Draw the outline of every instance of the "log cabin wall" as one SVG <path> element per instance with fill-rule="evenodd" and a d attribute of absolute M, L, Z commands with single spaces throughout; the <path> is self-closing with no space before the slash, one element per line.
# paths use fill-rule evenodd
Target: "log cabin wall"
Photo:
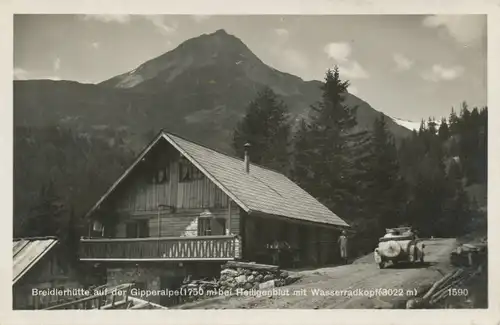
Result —
<path fill-rule="evenodd" d="M 300 225 L 297 223 L 291 223 L 289 228 L 288 231 L 288 242 L 293 249 L 299 249 L 299 235 Z"/>
<path fill-rule="evenodd" d="M 255 260 L 255 242 L 259 239 L 255 235 L 256 231 L 255 222 L 255 218 L 251 217 L 245 212 L 241 211 L 240 233 L 242 234 L 242 254 L 244 260 Z"/>
<path fill-rule="evenodd" d="M 273 244 L 274 240 L 280 239 L 280 232 L 283 222 L 273 217 L 259 216 L 252 215 L 251 217 L 245 214 L 244 245 L 244 258 L 253 261 L 257 260 L 263 263 L 271 263 L 271 260 L 266 260 L 266 256 L 269 252 L 266 247 L 268 245 Z"/>
<path fill-rule="evenodd" d="M 158 222 L 158 212 L 140 213 L 130 213 L 120 212 L 120 222 L 117 226 L 116 231 L 116 238 L 127 238 L 127 223 L 142 220 L 146 222 L 148 227 L 148 235 L 145 237 L 171 237 L 198 236 L 198 223 L 200 214 L 206 209 L 182 209 L 175 212 L 162 211 L 160 214 L 160 222 Z M 231 210 L 231 216 L 229 216 L 229 209 L 210 210 L 212 214 L 215 218 L 220 218 L 225 219 L 228 224 L 230 221 L 230 234 L 239 234 L 239 213 L 237 208 Z M 161 227 L 161 233 L 159 230 Z"/>
<path fill-rule="evenodd" d="M 229 204 L 229 197 L 204 175 L 195 175 L 196 179 L 188 180 L 179 182 L 179 163 L 179 159 L 170 162 L 164 171 L 169 173 L 169 179 L 162 181 L 162 183 L 154 183 L 147 178 L 148 171 L 138 175 L 131 181 L 127 182 L 127 189 L 121 191 L 117 209 L 127 211 L 156 211 L 159 204 L 174 206 L 178 208 L 200 208 L 204 207 L 219 208 L 227 208 Z"/>
<path fill-rule="evenodd" d="M 334 227 L 283 218 L 278 218 L 274 216 L 258 215 L 253 215 L 249 216 L 245 213 L 242 213 L 242 228 L 244 251 L 244 258 L 247 260 L 256 260 L 262 263 L 271 263 L 269 254 L 271 252 L 265 248 L 266 244 L 270 244 L 275 240 L 286 241 L 290 246 L 294 255 L 297 254 L 299 258 L 297 265 L 308 266 L 317 266 L 337 263 L 340 261 L 339 254 L 339 247 L 337 242 L 340 231 Z"/>
<path fill-rule="evenodd" d="M 309 226 L 307 229 L 307 233 L 308 241 L 306 250 L 307 252 L 307 261 L 312 265 L 324 265 L 340 262 L 339 246 L 337 242 L 340 231 L 331 227 L 317 226 Z"/>
<path fill-rule="evenodd" d="M 331 241 L 329 237 L 329 233 L 332 231 L 327 228 L 321 227 L 319 230 L 318 239 L 319 237 L 319 262 L 322 266 L 323 265 L 330 263 L 331 261 L 330 257 L 332 252 L 335 247 L 334 246 L 334 242 Z"/>
<path fill-rule="evenodd" d="M 264 255 L 267 254 L 266 248 L 266 244 L 270 244 L 276 237 L 276 229 L 274 219 L 263 216 L 256 216 L 254 215 L 250 216 L 245 213 L 244 216 L 245 220 L 244 225 L 244 248 L 243 253 L 244 259 L 251 261 L 258 261 L 262 263 L 269 263 L 271 262 L 266 260 Z"/>
<path fill-rule="evenodd" d="M 314 265 L 314 266 L 318 265 L 318 258 L 317 235 L 317 228 L 313 226 L 308 225 L 304 225 L 305 235 L 306 239 L 305 256 L 303 256 L 304 262 L 308 265 Z"/>
<path fill-rule="evenodd" d="M 215 218 L 225 218 L 225 229 L 223 233 L 239 234 L 239 207 L 220 189 L 168 143 L 159 143 L 136 168 L 114 193 L 111 202 L 112 209 L 118 212 L 120 219 L 115 232 L 115 237 L 127 237 L 127 222 L 142 221 L 148 228 L 146 237 L 154 237 L 160 235 L 164 237 L 174 236 L 196 236 L 198 232 L 198 218 L 202 212 L 209 210 Z M 160 212 L 160 222 L 161 232 L 158 224 L 158 212 Z"/>
<path fill-rule="evenodd" d="M 324 265 L 338 262 L 339 248 L 337 242 L 340 231 L 330 226 L 325 226 L 311 223 L 272 216 L 260 215 L 252 215 L 250 216 L 243 212 L 242 215 L 242 228 L 244 251 L 243 255 L 245 260 L 256 261 L 263 263 L 271 263 L 270 258 L 270 251 L 266 248 L 266 244 L 272 244 L 274 240 L 285 241 L 290 245 L 294 255 L 298 255 L 299 259 L 298 264 L 305 266 L 313 266 Z"/>

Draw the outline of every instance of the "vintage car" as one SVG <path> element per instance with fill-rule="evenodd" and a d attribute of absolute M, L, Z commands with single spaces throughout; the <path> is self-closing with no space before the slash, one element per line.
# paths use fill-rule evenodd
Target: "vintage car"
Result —
<path fill-rule="evenodd" d="M 400 227 L 398 228 L 394 228 L 386 229 L 386 235 L 379 239 L 378 247 L 374 251 L 375 262 L 378 264 L 379 268 L 384 268 L 390 261 L 393 265 L 401 262 L 418 263 L 424 263 L 424 244 L 415 234 L 410 227 Z"/>

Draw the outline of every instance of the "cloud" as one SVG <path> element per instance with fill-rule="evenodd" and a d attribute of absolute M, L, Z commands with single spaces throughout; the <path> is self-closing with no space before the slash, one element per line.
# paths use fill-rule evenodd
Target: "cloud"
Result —
<path fill-rule="evenodd" d="M 444 28 L 450 36 L 460 43 L 469 44 L 474 43 L 480 40 L 486 35 L 487 26 L 486 15 L 431 15 L 424 18 L 422 22 L 425 27 L 434 28 Z"/>
<path fill-rule="evenodd" d="M 411 69 L 414 64 L 414 61 L 408 58 L 402 54 L 398 53 L 394 53 L 393 56 L 393 60 L 395 61 L 397 70 L 402 71 L 408 70 Z"/>
<path fill-rule="evenodd" d="M 352 59 L 351 56 L 352 49 L 350 44 L 346 43 L 329 43 L 324 47 L 324 51 L 328 56 L 331 59 L 335 61 L 339 68 L 340 74 L 344 77 L 351 79 L 366 79 L 370 77 L 369 73 L 364 69 L 360 63 Z"/>
<path fill-rule="evenodd" d="M 344 62 L 348 61 L 350 55 L 352 50 L 350 44 L 346 43 L 330 43 L 325 46 L 324 50 L 327 55 L 331 58 L 339 62 Z"/>
<path fill-rule="evenodd" d="M 278 28 L 273 31 L 279 36 L 282 37 L 288 37 L 289 35 L 289 31 L 286 29 L 282 28 Z"/>
<path fill-rule="evenodd" d="M 14 80 L 24 80 L 28 79 L 29 72 L 24 69 L 20 68 L 14 68 L 13 74 L 14 76 Z"/>
<path fill-rule="evenodd" d="M 100 43 L 98 42 L 92 42 L 91 45 L 91 47 L 95 49 L 99 49 L 100 47 Z"/>
<path fill-rule="evenodd" d="M 60 58 L 56 58 L 53 63 L 53 70 L 55 71 L 59 71 L 61 66 L 61 60 Z"/>
<path fill-rule="evenodd" d="M 116 15 L 98 14 L 95 14 L 91 15 L 85 15 L 83 16 L 83 20 L 94 20 L 103 22 L 108 23 L 117 23 L 124 24 L 129 23 L 131 18 L 130 15 Z"/>
<path fill-rule="evenodd" d="M 209 15 L 191 15 L 191 17 L 195 22 L 200 23 L 205 21 L 211 18 L 211 16 Z"/>
<path fill-rule="evenodd" d="M 422 78 L 426 80 L 434 82 L 455 80 L 463 75 L 465 70 L 462 66 L 455 66 L 447 68 L 439 64 L 434 64 L 432 68 L 422 73 Z"/>
<path fill-rule="evenodd" d="M 170 24 L 169 24 L 165 21 L 165 17 L 160 15 L 148 15 L 143 17 L 150 22 L 157 28 L 159 32 L 165 35 L 168 35 L 176 32 L 178 27 L 178 24 L 174 22 Z"/>

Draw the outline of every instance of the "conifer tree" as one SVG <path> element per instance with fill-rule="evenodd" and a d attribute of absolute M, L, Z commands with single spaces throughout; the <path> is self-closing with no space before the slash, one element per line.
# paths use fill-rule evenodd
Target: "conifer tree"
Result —
<path fill-rule="evenodd" d="M 449 139 L 450 135 L 450 132 L 448 124 L 445 118 L 442 118 L 439 128 L 438 132 L 439 138 L 442 140 L 440 141 L 445 141 Z"/>
<path fill-rule="evenodd" d="M 479 178 L 478 180 L 480 183 L 487 184 L 488 159 L 488 126 L 487 107 L 483 107 L 480 111 L 479 135 L 478 154 L 478 160 Z"/>
<path fill-rule="evenodd" d="M 293 137 L 294 152 L 293 156 L 293 161 L 292 178 L 298 185 L 310 191 L 313 195 L 314 184 L 312 184 L 312 180 L 314 173 L 314 163 L 311 158 L 312 153 L 315 149 L 315 145 L 311 138 L 311 132 L 309 124 L 307 123 L 305 119 L 300 119 L 297 129 Z"/>
<path fill-rule="evenodd" d="M 378 219 L 378 223 L 381 229 L 397 226 L 406 222 L 403 213 L 403 209 L 405 202 L 405 187 L 404 182 L 401 176 L 396 145 L 393 137 L 388 130 L 386 121 L 384 115 L 382 114 L 375 120 L 369 148 L 369 155 L 365 165 L 365 176 L 363 182 L 367 184 L 364 196 L 367 203 L 367 210 L 370 211 L 370 215 Z"/>
<path fill-rule="evenodd" d="M 237 125 L 233 132 L 233 149 L 239 157 L 243 157 L 245 143 L 251 143 L 251 159 L 253 163 L 260 164 L 277 170 L 283 172 L 287 172 L 289 168 L 289 159 L 288 150 L 291 129 L 288 117 L 288 110 L 286 106 L 269 87 L 266 87 L 258 93 L 256 98 L 248 105 L 246 113 L 244 117 Z"/>
<path fill-rule="evenodd" d="M 430 118 L 428 119 L 427 128 L 428 132 L 432 134 L 433 135 L 437 134 L 438 130 L 437 129 L 437 124 L 434 118 Z"/>
<path fill-rule="evenodd" d="M 450 133 L 453 135 L 458 134 L 459 123 L 459 119 L 455 111 L 454 112 L 454 108 L 452 108 L 449 119 L 449 123 Z"/>
<path fill-rule="evenodd" d="M 334 211 L 340 215 L 351 215 L 356 206 L 352 204 L 355 199 L 355 193 L 351 179 L 352 169 L 354 165 L 351 155 L 353 144 L 357 143 L 353 139 L 353 129 L 356 124 L 356 107 L 348 107 L 344 102 L 350 82 L 341 80 L 338 66 L 326 72 L 324 82 L 322 86 L 322 100 L 315 105 L 311 107 L 310 122 L 302 124 L 295 139 L 295 175 L 299 184 L 306 184 L 306 189 Z M 308 150 L 300 150 L 299 146 L 305 143 L 313 145 Z"/>

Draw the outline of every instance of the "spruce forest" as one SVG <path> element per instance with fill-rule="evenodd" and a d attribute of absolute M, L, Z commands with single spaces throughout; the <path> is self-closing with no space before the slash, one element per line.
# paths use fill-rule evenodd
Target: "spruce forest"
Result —
<path fill-rule="evenodd" d="M 347 106 L 344 101 L 350 82 L 341 78 L 342 72 L 336 68 L 327 71 L 322 86 L 322 97 L 311 107 L 310 114 L 296 123 L 290 119 L 287 105 L 267 86 L 247 106 L 246 114 L 233 131 L 233 150 L 236 155 L 243 157 L 243 143 L 250 142 L 252 162 L 284 173 L 352 226 L 352 233 L 354 254 L 370 253 L 385 228 L 406 225 L 413 226 L 421 237 L 458 237 L 474 231 L 486 231 L 487 143 L 487 107 L 470 107 L 464 102 L 460 108 L 450 108 L 450 117 L 437 121 L 431 117 L 409 136 L 397 141 L 388 129 L 386 120 L 381 113 L 370 131 L 357 128 L 356 107 Z M 76 239 L 82 234 L 83 216 L 87 211 L 130 164 L 137 153 L 130 150 L 119 131 L 109 133 L 108 140 L 83 136 L 70 129 L 54 125 L 49 127 L 34 127 L 16 126 L 14 137 L 14 180 L 14 237 L 57 235 L 69 243 L 68 250 L 75 251 Z M 143 135 L 151 140 L 152 133 Z"/>
<path fill-rule="evenodd" d="M 442 119 L 439 124 L 433 119 L 422 121 L 420 129 L 398 143 L 389 131 L 383 115 L 376 119 L 372 131 L 361 131 L 356 128 L 355 108 L 344 105 L 344 96 L 348 93 L 349 81 L 342 80 L 338 67 L 327 71 L 322 88 L 323 96 L 312 108 L 312 114 L 298 123 L 295 131 L 287 118 L 286 105 L 267 87 L 247 107 L 247 114 L 234 131 L 234 150 L 242 157 L 243 144 L 247 141 L 252 144 L 251 155 L 255 162 L 287 174 L 294 181 L 353 226 L 353 244 L 360 255 L 371 251 L 386 228 L 409 225 L 414 227 L 422 237 L 458 237 L 474 231 L 486 231 L 487 141 L 487 108 L 469 108 L 465 101 L 457 114 L 453 108 L 448 119 Z"/>

